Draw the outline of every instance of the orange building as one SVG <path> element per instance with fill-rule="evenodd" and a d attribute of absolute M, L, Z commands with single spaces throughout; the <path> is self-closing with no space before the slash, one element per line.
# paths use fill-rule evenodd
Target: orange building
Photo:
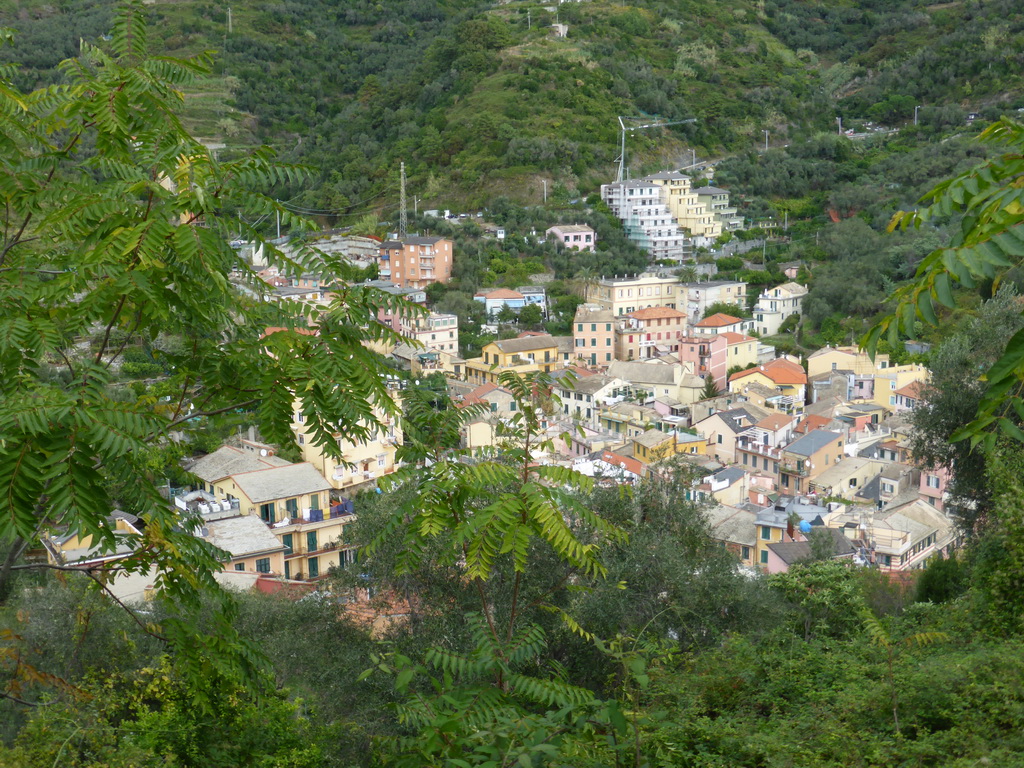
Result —
<path fill-rule="evenodd" d="M 381 279 L 388 280 L 403 288 L 423 288 L 435 282 L 447 283 L 451 274 L 453 259 L 453 242 L 444 238 L 412 236 L 402 241 L 385 241 L 380 246 L 378 254 L 378 266 Z"/>

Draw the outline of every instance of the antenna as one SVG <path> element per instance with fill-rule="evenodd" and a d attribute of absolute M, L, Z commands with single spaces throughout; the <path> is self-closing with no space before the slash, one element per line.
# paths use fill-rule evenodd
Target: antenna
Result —
<path fill-rule="evenodd" d="M 404 240 L 407 233 L 407 217 L 406 194 L 406 182 L 404 160 L 400 165 L 400 175 L 401 179 L 400 188 L 400 212 L 399 239 Z"/>
<path fill-rule="evenodd" d="M 638 117 L 618 116 L 618 120 L 621 130 L 621 144 L 618 173 L 616 182 L 621 182 L 624 180 L 625 162 L 626 153 L 625 148 L 626 132 L 651 128 L 664 127 L 681 124 L 690 124 L 696 122 L 696 118 L 690 118 L 682 120 L 670 121 L 660 121 L 656 118 L 653 118 L 653 122 L 649 122 L 638 125 L 626 127 L 625 121 L 641 121 L 650 119 L 645 117 Z"/>

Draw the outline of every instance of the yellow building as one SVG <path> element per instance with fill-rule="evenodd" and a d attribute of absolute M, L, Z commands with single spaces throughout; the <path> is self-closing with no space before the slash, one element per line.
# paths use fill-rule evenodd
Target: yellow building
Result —
<path fill-rule="evenodd" d="M 698 240 L 698 245 L 705 245 L 722 234 L 722 226 L 704 202 L 700 200 L 689 177 L 679 172 L 667 171 L 653 174 L 644 178 L 662 187 L 662 198 L 680 227 L 689 231 L 691 237 Z"/>
<path fill-rule="evenodd" d="M 259 520 L 265 529 L 271 532 L 280 546 L 281 558 L 280 568 L 275 568 L 271 559 L 272 573 L 292 579 L 313 579 L 325 574 L 330 567 L 343 567 L 352 561 L 352 552 L 345 545 L 344 527 L 355 520 L 350 504 L 331 505 L 330 493 L 332 486 L 311 463 L 306 462 L 233 474 L 216 485 L 216 501 L 229 501 L 237 511 L 227 513 Z M 217 520 L 215 512 L 204 516 L 204 525 L 210 527 L 206 521 L 224 523 L 228 520 Z M 240 569 L 233 559 L 236 570 L 248 570 L 248 565 Z"/>
<path fill-rule="evenodd" d="M 707 439 L 684 432 L 665 433 L 657 429 L 650 429 L 632 438 L 634 449 L 634 457 L 644 464 L 650 464 L 678 454 L 695 455 L 705 455 L 707 448 Z"/>
<path fill-rule="evenodd" d="M 481 357 L 466 360 L 467 381 L 471 384 L 497 383 L 500 374 L 510 371 L 523 375 L 536 372 L 551 372 L 565 366 L 571 362 L 573 351 L 573 337 L 555 337 L 548 334 L 539 334 L 491 342 L 483 347 Z"/>
<path fill-rule="evenodd" d="M 758 363 L 758 340 L 743 333 L 724 332 L 719 335 L 725 338 L 727 342 L 727 370 L 738 366 L 745 367 Z"/>
<path fill-rule="evenodd" d="M 602 278 L 586 290 L 586 300 L 612 312 L 613 316 L 620 316 L 641 309 L 651 307 L 664 307 L 684 310 L 686 302 L 686 289 L 678 284 L 677 278 L 670 276 L 645 273 L 629 277 Z"/>
<path fill-rule="evenodd" d="M 897 410 L 899 398 L 896 392 L 915 382 L 926 382 L 930 376 L 930 372 L 927 367 L 917 364 L 890 367 L 878 373 L 874 377 L 873 395 L 871 401 L 875 404 L 891 411 Z"/>
<path fill-rule="evenodd" d="M 317 469 L 335 490 L 349 490 L 374 482 L 381 477 L 393 473 L 398 467 L 396 454 L 403 438 L 400 421 L 380 408 L 374 408 L 375 417 L 382 426 L 365 439 L 354 439 L 337 431 L 333 436 L 341 453 L 340 460 L 328 454 L 314 440 L 310 432 L 303 413 L 297 409 L 293 412 L 291 425 L 304 460 Z M 400 407 L 401 399 L 396 389 L 389 393 Z"/>
<path fill-rule="evenodd" d="M 812 377 L 835 370 L 850 371 L 857 375 L 862 376 L 884 371 L 890 368 L 889 356 L 885 354 L 877 354 L 874 361 L 864 352 L 855 346 L 837 347 L 827 346 L 811 354 L 807 359 L 807 376 Z"/>

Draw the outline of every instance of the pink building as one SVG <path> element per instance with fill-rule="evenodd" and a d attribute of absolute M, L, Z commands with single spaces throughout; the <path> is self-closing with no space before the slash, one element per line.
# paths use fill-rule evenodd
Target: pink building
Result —
<path fill-rule="evenodd" d="M 675 309 L 664 307 L 648 307 L 631 312 L 619 319 L 616 342 L 616 353 L 619 360 L 647 359 L 664 355 L 677 353 L 681 337 L 686 336 L 687 320 L 685 313 Z"/>
<path fill-rule="evenodd" d="M 593 229 L 587 225 L 559 225 L 551 227 L 546 231 L 546 235 L 557 239 L 567 248 L 574 248 L 578 250 L 587 250 L 592 252 L 596 250 L 596 235 Z"/>
<path fill-rule="evenodd" d="M 681 362 L 691 362 L 694 366 L 694 373 L 703 378 L 711 376 L 720 390 L 724 390 L 726 386 L 726 376 L 728 368 L 728 340 L 722 336 L 690 336 L 680 338 L 676 354 Z"/>
<path fill-rule="evenodd" d="M 574 356 L 591 367 L 605 368 L 613 362 L 615 358 L 615 318 L 611 310 L 591 304 L 578 306 L 573 322 Z"/>
<path fill-rule="evenodd" d="M 952 476 L 945 466 L 933 469 L 922 469 L 920 478 L 919 497 L 939 510 L 944 512 L 945 495 Z"/>

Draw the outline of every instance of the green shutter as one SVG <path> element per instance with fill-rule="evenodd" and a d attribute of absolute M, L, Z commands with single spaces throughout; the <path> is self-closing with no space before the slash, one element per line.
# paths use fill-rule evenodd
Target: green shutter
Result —
<path fill-rule="evenodd" d="M 289 533 L 282 536 L 282 542 L 285 548 L 285 555 L 292 554 L 293 550 L 293 534 Z"/>
<path fill-rule="evenodd" d="M 319 574 L 319 565 L 317 557 L 313 557 L 308 559 L 308 578 L 316 578 Z"/>
<path fill-rule="evenodd" d="M 317 531 L 308 531 L 307 534 L 307 552 L 313 552 L 317 550 Z"/>

